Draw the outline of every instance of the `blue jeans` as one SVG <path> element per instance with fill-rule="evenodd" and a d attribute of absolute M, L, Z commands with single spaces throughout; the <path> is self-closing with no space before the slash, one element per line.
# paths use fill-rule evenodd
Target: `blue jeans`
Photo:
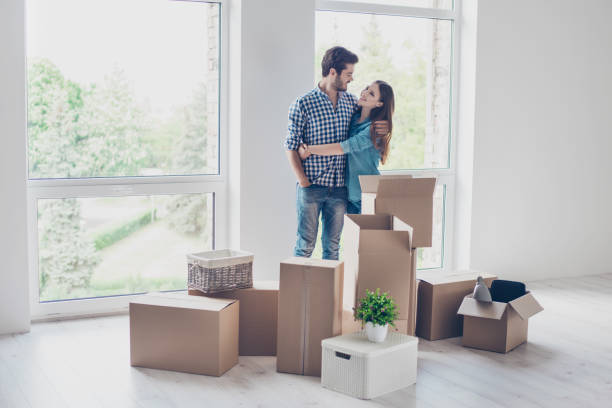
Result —
<path fill-rule="evenodd" d="M 322 214 L 322 239 L 323 259 L 338 260 L 339 245 L 347 203 L 347 187 L 328 187 L 315 184 L 305 188 L 297 185 L 297 209 L 298 223 L 297 240 L 294 252 L 295 256 L 310 257 L 314 249 L 318 231 L 319 215 Z"/>
<path fill-rule="evenodd" d="M 361 201 L 355 201 L 357 202 L 349 201 L 348 200 L 347 209 L 347 214 L 361 214 Z"/>

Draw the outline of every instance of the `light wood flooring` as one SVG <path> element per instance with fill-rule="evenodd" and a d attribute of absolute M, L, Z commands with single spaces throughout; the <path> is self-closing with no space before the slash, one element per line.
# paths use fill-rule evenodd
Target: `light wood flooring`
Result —
<path fill-rule="evenodd" d="M 298 407 L 302 406 L 341 407 L 381 406 L 406 407 L 612 407 L 612 274 L 579 278 L 558 279 L 531 283 L 527 286 L 544 307 L 544 311 L 530 319 L 529 342 L 505 355 L 461 347 L 459 338 L 430 342 L 420 339 L 417 384 L 371 401 L 363 401 L 322 388 L 318 378 L 276 373 L 274 357 L 240 357 L 240 364 L 219 378 L 132 367 L 129 363 L 129 328 L 127 315 L 33 324 L 30 334 L 0 336 L 0 407 L 256 407 Z"/>

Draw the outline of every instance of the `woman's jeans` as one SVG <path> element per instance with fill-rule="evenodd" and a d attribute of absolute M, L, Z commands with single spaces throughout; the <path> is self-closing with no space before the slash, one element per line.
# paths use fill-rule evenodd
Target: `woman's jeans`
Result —
<path fill-rule="evenodd" d="M 295 256 L 310 257 L 314 249 L 316 241 L 320 214 L 322 219 L 322 239 L 323 259 L 338 260 L 339 245 L 347 203 L 347 187 L 328 187 L 315 184 L 305 188 L 297 185 L 297 211 L 298 221 L 297 240 L 294 252 Z"/>

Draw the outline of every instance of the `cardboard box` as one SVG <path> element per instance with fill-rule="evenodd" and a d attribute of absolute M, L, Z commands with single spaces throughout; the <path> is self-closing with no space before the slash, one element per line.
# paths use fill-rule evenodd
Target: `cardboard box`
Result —
<path fill-rule="evenodd" d="M 457 312 L 465 296 L 472 293 L 476 284 L 477 276 L 483 276 L 488 287 L 490 287 L 493 280 L 497 278 L 496 276 L 475 271 L 457 271 L 448 273 L 421 271 L 416 273 L 419 281 L 416 331 L 416 335 L 431 341 L 447 338 L 462 336 L 462 317 Z"/>
<path fill-rule="evenodd" d="M 190 373 L 220 376 L 238 363 L 238 338 L 239 302 L 234 300 L 189 296 L 184 293 L 179 294 L 173 293 L 168 294 L 156 293 L 142 296 L 129 304 L 130 324 L 130 349 L 131 365 L 136 366 L 185 372 Z"/>
<path fill-rule="evenodd" d="M 278 305 L 277 372 L 317 376 L 321 375 L 321 343 L 323 339 L 340 335 L 342 328 L 342 308 L 343 262 L 338 261 L 293 257 L 280 263 L 280 287 Z"/>
<path fill-rule="evenodd" d="M 253 281 L 253 288 L 235 290 L 218 294 L 210 297 L 219 297 L 240 300 L 239 332 L 239 356 L 276 356 L 276 351 L 279 283 L 275 281 Z M 205 296 L 201 291 L 195 290 L 189 290 L 189 295 Z"/>
<path fill-rule="evenodd" d="M 526 294 L 508 303 L 494 302 L 488 303 L 476 301 L 469 295 L 465 297 L 457 313 L 464 316 L 462 346 L 504 353 L 527 341 L 528 327 L 528 318 L 544 309 L 528 291 Z"/>
<path fill-rule="evenodd" d="M 362 192 L 362 214 L 390 214 L 398 217 L 413 228 L 412 248 L 432 247 L 433 203 L 433 195 L 436 182 L 436 178 L 413 178 L 409 176 L 359 176 Z"/>
<path fill-rule="evenodd" d="M 414 269 L 415 252 L 411 248 L 412 228 L 397 217 L 389 215 L 377 215 L 345 214 L 344 232 L 345 283 L 344 288 L 344 309 L 349 310 L 357 306 L 358 300 L 366 295 L 366 289 L 373 290 L 379 289 L 389 293 L 397 303 L 399 312 L 398 327 L 402 328 L 402 333 L 410 334 L 414 332 L 414 327 L 416 308 L 416 275 Z"/>

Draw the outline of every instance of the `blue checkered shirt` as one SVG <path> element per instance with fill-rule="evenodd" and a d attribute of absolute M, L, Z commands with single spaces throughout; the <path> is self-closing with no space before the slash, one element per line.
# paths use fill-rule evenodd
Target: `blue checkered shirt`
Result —
<path fill-rule="evenodd" d="M 315 145 L 342 142 L 348 138 L 348 131 L 352 116 L 357 108 L 357 98 L 346 92 L 339 92 L 335 111 L 329 97 L 317 87 L 306 94 L 300 97 L 290 106 L 289 115 L 288 133 L 285 142 L 285 149 L 290 150 L 298 150 L 300 143 Z M 304 171 L 310 182 L 314 184 L 332 187 L 341 187 L 345 185 L 345 177 L 346 159 L 345 155 L 328 156 L 310 155 L 303 163 Z"/>

